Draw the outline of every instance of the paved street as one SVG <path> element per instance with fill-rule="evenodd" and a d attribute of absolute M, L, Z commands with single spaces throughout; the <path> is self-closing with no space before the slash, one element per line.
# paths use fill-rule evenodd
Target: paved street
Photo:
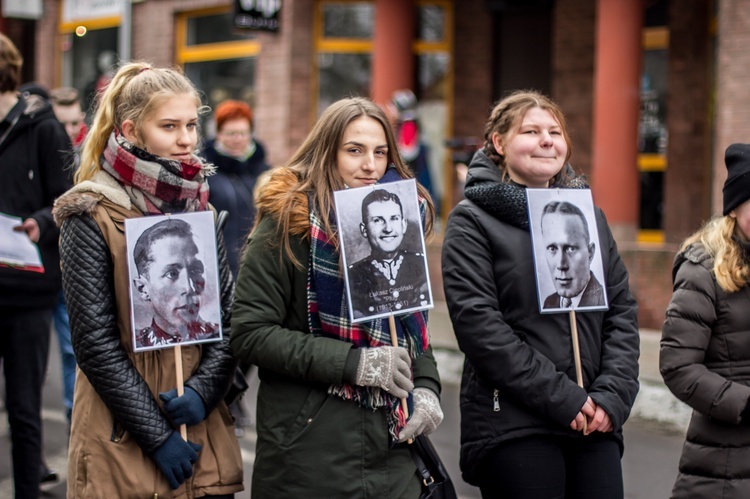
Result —
<path fill-rule="evenodd" d="M 626 449 L 623 461 L 627 499 L 658 499 L 668 497 L 676 472 L 683 435 L 672 425 L 634 417 L 625 427 Z M 450 471 L 462 499 L 475 499 L 480 497 L 479 490 L 462 482 L 458 468 L 459 431 L 458 382 L 462 361 L 461 354 L 447 350 L 437 350 L 436 355 L 445 383 L 443 398 L 445 420 L 432 437 L 433 441 Z M 45 489 L 43 498 L 65 498 L 66 446 L 67 428 L 61 399 L 59 357 L 56 344 L 54 339 L 51 346 L 48 379 L 44 395 L 44 406 L 45 455 L 49 466 L 61 472 L 61 482 Z M 12 498 L 12 482 L 10 475 L 9 437 L 4 416 L 0 428 L 0 498 Z M 245 466 L 246 486 L 249 487 L 254 457 L 255 433 L 251 429 L 239 439 Z M 245 398 L 246 404 L 251 411 L 254 391 L 252 386 Z M 237 495 L 237 499 L 249 499 L 249 490 Z"/>

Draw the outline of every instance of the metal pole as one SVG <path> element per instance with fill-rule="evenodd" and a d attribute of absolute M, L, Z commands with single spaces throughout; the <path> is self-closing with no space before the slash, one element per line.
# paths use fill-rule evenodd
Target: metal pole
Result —
<path fill-rule="evenodd" d="M 129 61 L 131 57 L 132 31 L 132 7 L 131 0 L 122 0 L 122 12 L 118 35 L 118 56 L 120 61 Z"/>

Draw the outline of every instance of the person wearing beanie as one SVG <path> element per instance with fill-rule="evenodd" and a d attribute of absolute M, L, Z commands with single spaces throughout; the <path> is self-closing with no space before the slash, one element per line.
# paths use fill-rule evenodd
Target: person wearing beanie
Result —
<path fill-rule="evenodd" d="M 675 396 L 693 408 L 693 414 L 680 461 L 679 471 L 672 492 L 672 498 L 719 497 L 729 499 L 750 498 L 750 313 L 750 289 L 747 282 L 750 277 L 750 144 L 732 144 L 726 149 L 725 160 L 728 174 L 723 190 L 723 214 L 713 218 L 683 242 L 674 262 L 672 275 L 674 290 L 663 327 L 660 352 L 660 372 L 666 384 Z"/>
<path fill-rule="evenodd" d="M 725 155 L 725 162 L 728 171 L 728 175 L 723 188 L 723 215 L 729 215 L 731 211 L 739 206 L 750 197 L 750 144 L 739 144 L 731 144 L 727 149 Z"/>

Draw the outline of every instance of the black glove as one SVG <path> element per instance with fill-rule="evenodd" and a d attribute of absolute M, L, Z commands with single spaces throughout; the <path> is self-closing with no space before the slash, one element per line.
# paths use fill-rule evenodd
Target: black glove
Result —
<path fill-rule="evenodd" d="M 196 391 L 190 387 L 186 387 L 183 395 L 178 397 L 176 389 L 164 393 L 160 393 L 159 397 L 164 403 L 164 407 L 173 422 L 177 425 L 184 425 L 191 426 L 199 423 L 205 419 L 206 415 L 206 410 L 203 401 Z"/>
<path fill-rule="evenodd" d="M 176 489 L 188 478 L 192 476 L 193 472 L 192 466 L 198 459 L 198 453 L 202 449 L 201 445 L 191 442 L 183 440 L 178 432 L 173 432 L 167 440 L 153 453 L 152 458 L 164 474 L 171 488 Z"/>

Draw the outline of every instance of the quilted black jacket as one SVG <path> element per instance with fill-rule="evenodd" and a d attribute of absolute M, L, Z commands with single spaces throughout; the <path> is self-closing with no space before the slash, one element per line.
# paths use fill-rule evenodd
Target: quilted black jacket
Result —
<path fill-rule="evenodd" d="M 71 324 L 71 337 L 78 365 L 115 418 L 147 454 L 151 454 L 161 446 L 175 429 L 160 410 L 153 394 L 131 362 L 127 351 L 122 347 L 118 325 L 111 256 L 103 235 L 95 221 L 87 213 L 68 217 L 62 224 L 60 250 L 64 267 L 63 282 Z M 200 366 L 185 383 L 202 397 L 208 415 L 219 403 L 228 389 L 236 364 L 228 343 L 234 287 L 223 239 L 220 233 L 217 240 L 220 272 L 220 285 L 223 341 L 203 344 Z"/>
<path fill-rule="evenodd" d="M 568 314 L 541 314 L 534 279 L 535 273 L 525 188 L 503 181 L 499 168 L 480 150 L 471 163 L 467 185 L 467 198 L 452 211 L 447 224 L 442 252 L 443 285 L 450 315 L 459 346 L 466 356 L 461 387 L 461 467 L 465 481 L 476 484 L 485 454 L 501 443 L 531 435 L 558 435 L 574 439 L 583 437 L 582 433 L 571 430 L 568 426 L 589 396 L 609 414 L 614 427 L 613 433 L 589 435 L 585 438 L 614 438 L 622 448 L 622 426 L 628 417 L 638 389 L 638 366 L 639 344 L 636 303 L 629 291 L 628 275 L 603 213 L 596 209 L 596 219 L 610 309 L 576 314 L 584 388 L 577 386 Z"/>

